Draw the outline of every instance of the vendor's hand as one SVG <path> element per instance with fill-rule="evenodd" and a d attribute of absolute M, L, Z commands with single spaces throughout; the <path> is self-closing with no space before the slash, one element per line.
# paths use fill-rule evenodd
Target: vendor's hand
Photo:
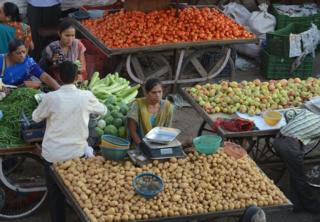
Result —
<path fill-rule="evenodd" d="M 85 158 L 89 158 L 94 156 L 93 149 L 92 147 L 88 146 L 87 146 L 84 151 L 84 154 Z"/>

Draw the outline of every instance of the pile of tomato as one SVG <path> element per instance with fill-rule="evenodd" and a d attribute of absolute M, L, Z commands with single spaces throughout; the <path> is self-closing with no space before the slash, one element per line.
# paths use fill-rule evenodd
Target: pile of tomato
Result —
<path fill-rule="evenodd" d="M 178 14 L 176 9 L 159 10 L 147 13 L 136 11 L 126 11 L 122 10 L 116 13 L 106 13 L 103 18 L 94 20 L 86 20 L 82 22 L 85 27 L 91 31 L 94 35 L 105 43 L 109 48 L 124 48 L 182 42 L 189 42 L 215 40 L 250 39 L 255 37 L 253 34 L 245 30 L 245 28 L 235 22 L 216 9 L 212 8 L 203 8 L 189 7 L 191 8 L 179 9 Z"/>

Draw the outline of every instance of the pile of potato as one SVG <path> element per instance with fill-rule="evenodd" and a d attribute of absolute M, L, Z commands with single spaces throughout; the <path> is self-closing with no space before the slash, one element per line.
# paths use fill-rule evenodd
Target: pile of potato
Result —
<path fill-rule="evenodd" d="M 226 154 L 221 150 L 213 155 L 206 156 L 196 153 L 190 154 L 184 159 L 177 159 L 173 158 L 169 161 L 165 162 L 156 161 L 141 168 L 135 166 L 129 161 L 124 162 L 106 161 L 101 157 L 95 157 L 88 159 L 77 159 L 55 164 L 55 169 L 62 178 L 65 184 L 71 192 L 91 221 L 122 221 L 146 219 L 161 217 L 182 216 L 243 208 L 251 204 L 256 204 L 260 206 L 268 206 L 289 203 L 286 198 L 270 179 L 263 175 L 252 160 L 246 156 L 242 159 L 236 160 Z M 152 172 L 162 177 L 165 183 L 164 191 L 152 199 L 146 199 L 136 194 L 132 185 L 133 177 L 142 172 Z"/>

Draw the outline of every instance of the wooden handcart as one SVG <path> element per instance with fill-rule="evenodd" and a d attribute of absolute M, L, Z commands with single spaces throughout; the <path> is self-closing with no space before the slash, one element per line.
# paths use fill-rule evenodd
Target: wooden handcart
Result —
<path fill-rule="evenodd" d="M 169 221 L 176 222 L 180 221 L 205 220 L 221 218 L 228 217 L 238 217 L 243 213 L 244 209 L 237 209 L 235 210 L 219 211 L 210 213 L 202 214 L 197 214 L 185 216 L 178 216 L 158 218 L 155 218 L 143 220 L 134 220 L 140 222 L 160 222 Z M 72 206 L 76 212 L 82 222 L 90 222 L 90 220 L 86 214 L 80 206 L 78 202 L 74 197 L 70 190 L 66 187 L 61 177 L 54 167 L 52 165 L 51 169 L 56 181 L 60 188 L 68 199 L 69 199 Z M 293 206 L 290 200 L 288 203 L 271 206 L 262 207 L 265 212 L 268 213 L 287 210 L 291 210 Z"/>
<path fill-rule="evenodd" d="M 43 165 L 42 159 L 40 157 L 40 146 L 35 144 L 25 144 L 25 145 L 5 147 L 0 147 L 0 206 L 0 219 L 19 219 L 33 214 L 42 204 L 45 200 L 47 195 L 47 190 L 45 185 Z"/>
<path fill-rule="evenodd" d="M 258 39 L 244 39 L 218 40 L 195 42 L 188 42 L 156 45 L 139 47 L 125 48 L 110 48 L 94 35 L 84 26 L 79 22 L 74 20 L 75 27 L 80 34 L 91 42 L 110 58 L 116 58 L 117 62 L 114 72 L 119 72 L 125 68 L 130 78 L 137 83 L 143 84 L 147 78 L 155 77 L 161 79 L 164 85 L 178 85 L 193 84 L 209 80 L 218 76 L 229 63 L 231 80 L 235 73 L 233 60 L 231 58 L 231 46 L 235 44 L 240 44 L 257 43 Z M 201 7 L 216 7 L 214 6 L 198 6 Z"/>
<path fill-rule="evenodd" d="M 241 132 L 231 132 L 226 130 L 221 127 L 218 127 L 217 132 L 223 139 L 237 143 L 243 146 L 256 163 L 260 166 L 265 173 L 276 182 L 279 181 L 284 174 L 286 168 L 283 162 L 279 156 L 276 152 L 273 147 L 273 142 L 279 133 L 279 129 L 263 130 L 256 130 Z M 198 137 L 204 133 L 213 133 L 212 129 L 215 119 L 219 117 L 226 118 L 232 118 L 234 115 L 230 115 L 219 113 L 209 115 L 182 87 L 179 91 L 183 98 L 187 100 L 196 111 L 203 120 L 199 128 L 198 133 Z M 314 144 L 308 145 L 305 149 L 305 163 L 313 163 L 320 162 L 320 154 L 314 152 L 319 146 L 320 140 Z"/>

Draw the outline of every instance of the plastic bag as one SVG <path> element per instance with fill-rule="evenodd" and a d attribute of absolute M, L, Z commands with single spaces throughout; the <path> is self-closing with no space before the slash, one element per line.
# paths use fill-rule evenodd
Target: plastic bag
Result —
<path fill-rule="evenodd" d="M 267 32 L 271 32 L 275 30 L 276 23 L 276 19 L 274 16 L 267 12 L 268 6 L 268 5 L 264 3 L 259 5 L 259 9 L 262 11 L 256 11 L 252 12 L 250 17 L 249 17 L 247 21 L 247 25 L 251 31 L 257 35 L 261 35 L 267 33 Z"/>
<path fill-rule="evenodd" d="M 310 29 L 306 31 L 299 34 L 293 34 L 291 33 L 289 37 L 290 42 L 290 46 L 289 57 L 295 57 L 305 55 L 312 53 L 314 58 L 315 56 L 315 51 L 317 47 L 317 46 L 320 42 L 320 32 L 317 27 L 316 25 L 312 24 Z"/>
<path fill-rule="evenodd" d="M 256 44 L 252 43 L 253 44 L 238 44 L 233 46 L 237 51 L 238 52 L 243 55 L 247 56 L 251 58 L 258 59 L 260 55 L 261 48 L 260 44 Z"/>
<path fill-rule="evenodd" d="M 225 9 L 223 11 L 225 14 L 233 19 L 238 23 L 245 26 L 247 24 L 247 20 L 248 20 L 251 14 L 243 5 L 233 2 L 228 4 L 222 7 Z"/>

